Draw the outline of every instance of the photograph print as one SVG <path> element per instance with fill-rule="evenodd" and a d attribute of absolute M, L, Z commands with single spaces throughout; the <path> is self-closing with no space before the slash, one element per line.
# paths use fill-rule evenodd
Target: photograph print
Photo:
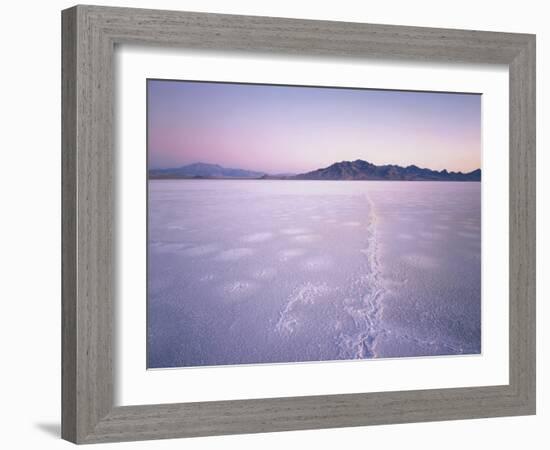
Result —
<path fill-rule="evenodd" d="M 481 94 L 436 92 L 147 79 L 147 369 L 234 365 L 344 361 L 390 358 L 472 355 L 481 354 Z"/>

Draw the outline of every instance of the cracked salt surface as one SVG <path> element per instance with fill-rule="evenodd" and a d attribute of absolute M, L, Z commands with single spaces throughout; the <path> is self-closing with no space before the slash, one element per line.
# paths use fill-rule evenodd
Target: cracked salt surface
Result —
<path fill-rule="evenodd" d="M 337 182 L 317 181 L 185 180 L 149 182 L 148 308 L 148 368 L 338 360 L 437 355 L 474 354 L 480 352 L 480 294 L 481 274 L 480 235 L 480 183 L 414 182 Z"/>

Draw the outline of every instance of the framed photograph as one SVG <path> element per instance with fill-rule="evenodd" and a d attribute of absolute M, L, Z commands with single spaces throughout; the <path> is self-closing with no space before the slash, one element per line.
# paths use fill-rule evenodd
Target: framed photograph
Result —
<path fill-rule="evenodd" d="M 62 12 L 63 160 L 62 436 L 71 442 L 86 443 L 168 438 L 535 414 L 535 39 L 534 35 L 87 6 L 76 6 Z"/>

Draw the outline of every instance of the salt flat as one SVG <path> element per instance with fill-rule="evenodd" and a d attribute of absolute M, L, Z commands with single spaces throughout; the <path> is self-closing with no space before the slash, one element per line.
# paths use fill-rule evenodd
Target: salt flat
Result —
<path fill-rule="evenodd" d="M 481 352 L 480 324 L 481 306 L 481 183 L 473 182 L 315 181 L 253 180 L 162 180 L 149 182 L 148 255 L 148 364 L 150 368 L 376 358 L 411 356 L 473 354 Z"/>

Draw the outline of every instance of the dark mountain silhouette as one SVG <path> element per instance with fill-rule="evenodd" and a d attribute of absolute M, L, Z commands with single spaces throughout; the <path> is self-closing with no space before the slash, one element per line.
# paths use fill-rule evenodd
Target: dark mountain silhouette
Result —
<path fill-rule="evenodd" d="M 266 173 L 252 171 L 241 169 L 226 168 L 216 164 L 202 163 L 200 162 L 176 168 L 160 169 L 153 169 L 149 170 L 149 178 L 156 179 L 175 179 L 198 178 L 260 178 Z"/>
<path fill-rule="evenodd" d="M 405 167 L 394 165 L 384 165 L 378 166 L 363 160 L 358 160 L 354 161 L 344 161 L 335 163 L 330 166 L 294 176 L 288 179 L 311 180 L 391 180 L 414 181 L 481 181 L 481 170 L 478 169 L 468 173 L 456 172 L 448 172 L 447 170 L 435 171 L 430 169 L 422 168 L 412 165 Z"/>
<path fill-rule="evenodd" d="M 437 171 L 412 165 L 405 167 L 394 165 L 376 165 L 363 160 L 337 162 L 327 167 L 296 175 L 271 175 L 261 172 L 230 168 L 226 168 L 216 164 L 196 163 L 176 168 L 158 169 L 149 169 L 149 178 L 154 179 L 243 179 L 273 179 L 296 180 L 383 180 L 406 181 L 481 181 L 481 169 L 466 173 L 460 172 Z"/>

